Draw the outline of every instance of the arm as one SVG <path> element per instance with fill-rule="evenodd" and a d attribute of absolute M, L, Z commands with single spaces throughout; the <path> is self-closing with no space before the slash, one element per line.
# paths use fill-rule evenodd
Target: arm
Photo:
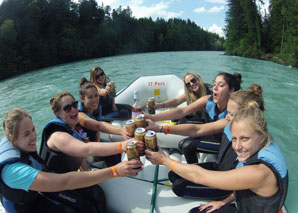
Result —
<path fill-rule="evenodd" d="M 160 108 L 164 108 L 175 107 L 181 104 L 186 101 L 186 99 L 185 94 L 183 94 L 178 97 L 159 103 L 156 103 L 155 108 L 156 109 Z"/>
<path fill-rule="evenodd" d="M 234 201 L 234 195 L 232 192 L 232 194 L 223 200 L 219 201 L 213 201 L 203 205 L 199 207 L 200 211 L 202 211 L 209 207 L 211 207 L 208 211 L 207 209 L 207 213 L 212 212 L 221 208 L 221 207 L 230 203 L 233 201 Z"/>
<path fill-rule="evenodd" d="M 130 134 L 123 128 L 111 125 L 112 124 L 102 121 L 98 121 L 91 118 L 84 113 L 80 112 L 78 117 L 79 121 L 79 124 L 88 129 L 95 131 L 107 133 L 112 134 L 121 135 L 123 138 L 128 139 L 130 138 Z"/>
<path fill-rule="evenodd" d="M 202 184 L 211 187 L 226 190 L 239 190 L 250 189 L 259 194 L 264 196 L 268 196 L 274 194 L 277 190 L 276 178 L 273 173 L 268 167 L 263 164 L 258 164 L 245 166 L 241 168 L 235 169 L 228 171 L 213 171 L 204 169 L 200 166 L 188 164 L 177 162 L 173 164 L 174 161 L 165 155 L 161 149 L 157 152 L 153 152 L 149 150 L 145 150 L 147 159 L 151 161 L 154 164 L 161 164 L 173 169 L 175 173 L 186 179 L 198 184 Z"/>
<path fill-rule="evenodd" d="M 39 172 L 35 179 L 31 185 L 30 190 L 45 192 L 52 192 L 65 190 L 69 190 L 91 186 L 97 184 L 113 177 L 112 167 L 108 167 L 110 168 L 106 168 L 94 171 L 78 172 L 70 172 L 62 174 L 58 174 L 46 172 Z M 143 169 L 133 169 L 142 166 L 142 162 L 135 160 L 128 161 L 122 162 L 116 165 L 115 168 L 116 171 L 119 176 L 135 176 Z"/>
<path fill-rule="evenodd" d="M 68 155 L 76 157 L 99 156 L 107 156 L 117 154 L 119 153 L 119 143 L 115 142 L 107 143 L 84 143 L 65 132 L 56 132 L 52 133 L 47 142 L 48 146 L 52 149 L 56 151 L 60 151 Z M 121 142 L 121 148 L 122 152 L 125 151 L 125 147 L 128 140 Z"/>
<path fill-rule="evenodd" d="M 211 95 L 207 95 L 200 98 L 191 104 L 186 106 L 182 108 L 178 108 L 164 112 L 158 114 L 152 115 L 144 113 L 145 117 L 150 119 L 153 121 L 168 120 L 172 120 L 179 119 L 185 116 L 198 111 L 204 108 L 210 96 Z"/>
<path fill-rule="evenodd" d="M 170 126 L 170 134 L 182 135 L 187 136 L 193 137 L 197 137 L 215 134 L 222 133 L 224 129 L 228 122 L 226 119 L 221 119 L 214 122 L 207 123 L 203 124 L 183 124 Z M 150 120 L 147 120 L 148 125 L 146 129 L 148 130 L 149 129 L 157 132 L 161 132 L 165 133 L 165 128 L 160 125 L 155 124 L 155 123 Z"/>

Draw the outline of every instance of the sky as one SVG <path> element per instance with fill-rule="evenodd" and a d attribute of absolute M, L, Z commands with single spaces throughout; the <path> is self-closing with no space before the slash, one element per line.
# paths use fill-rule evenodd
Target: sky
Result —
<path fill-rule="evenodd" d="M 208 31 L 216 33 L 221 36 L 225 36 L 223 30 L 226 24 L 225 19 L 227 9 L 226 0 L 97 0 L 99 6 L 103 4 L 111 6 L 112 9 L 117 9 L 120 5 L 123 8 L 130 7 L 132 11 L 132 15 L 136 18 L 147 17 L 151 17 L 154 21 L 157 17 L 167 19 L 171 18 L 178 18 L 186 20 L 189 19 L 194 22 L 199 26 Z M 269 0 L 264 0 L 264 4 L 261 11 L 264 11 L 264 9 L 268 8 Z M 0 0 L 0 4 L 3 2 Z"/>

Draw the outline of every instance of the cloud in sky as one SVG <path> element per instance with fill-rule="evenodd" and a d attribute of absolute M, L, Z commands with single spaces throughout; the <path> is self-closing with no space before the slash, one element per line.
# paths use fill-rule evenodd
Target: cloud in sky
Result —
<path fill-rule="evenodd" d="M 205 0 L 206 2 L 213 3 L 226 4 L 226 0 Z"/>
<path fill-rule="evenodd" d="M 152 17 L 152 19 L 159 17 L 167 19 L 177 17 L 181 17 L 183 13 L 183 11 L 175 12 L 168 11 L 170 4 L 174 1 L 160 1 L 159 3 L 153 4 L 149 6 L 145 6 L 143 0 L 133 0 L 127 1 L 125 5 L 121 5 L 121 1 L 117 0 L 103 0 L 104 4 L 105 5 L 109 5 L 113 8 L 118 8 L 120 4 L 123 8 L 129 6 L 133 13 L 133 14 L 136 18 L 147 17 Z"/>
<path fill-rule="evenodd" d="M 194 12 L 197 13 L 217 13 L 223 10 L 224 8 L 224 6 L 219 6 L 221 7 L 213 7 L 209 9 L 207 9 L 204 7 L 202 7 L 194 9 Z"/>
<path fill-rule="evenodd" d="M 221 36 L 222 37 L 224 37 L 224 34 L 223 29 L 215 24 L 214 24 L 210 27 L 209 27 L 208 31 L 211 32 L 215 33 Z"/>

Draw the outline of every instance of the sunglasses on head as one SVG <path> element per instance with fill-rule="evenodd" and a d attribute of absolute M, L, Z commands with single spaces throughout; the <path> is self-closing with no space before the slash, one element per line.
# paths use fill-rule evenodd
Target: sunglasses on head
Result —
<path fill-rule="evenodd" d="M 98 74 L 95 76 L 97 80 L 99 77 L 106 75 L 105 74 L 104 72 L 100 72 L 102 73 Z"/>
<path fill-rule="evenodd" d="M 185 83 L 185 84 L 188 89 L 190 87 L 190 83 L 194 83 L 193 84 L 197 82 L 197 79 L 195 78 L 193 78 L 189 81 L 191 82 Z"/>
<path fill-rule="evenodd" d="M 62 108 L 64 112 L 65 111 L 67 113 L 69 113 L 71 110 L 71 108 L 77 109 L 78 107 L 78 101 L 75 101 L 71 104 L 69 104 L 65 106 Z"/>

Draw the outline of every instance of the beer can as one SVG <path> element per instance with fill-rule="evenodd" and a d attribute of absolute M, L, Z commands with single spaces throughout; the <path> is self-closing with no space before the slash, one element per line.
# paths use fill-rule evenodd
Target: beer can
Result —
<path fill-rule="evenodd" d="M 158 151 L 157 143 L 157 139 L 156 134 L 154 131 L 149 130 L 145 135 L 145 144 L 146 148 L 156 152 Z"/>
<path fill-rule="evenodd" d="M 148 113 L 151 114 L 155 114 L 155 101 L 154 97 L 150 97 L 150 99 L 149 97 L 147 101 L 148 109 Z"/>
<path fill-rule="evenodd" d="M 115 88 L 115 83 L 112 81 L 109 82 L 109 86 L 111 89 L 115 89 L 116 87 Z"/>
<path fill-rule="evenodd" d="M 142 128 L 140 127 L 145 128 L 146 126 L 146 124 L 145 119 L 143 114 L 139 114 L 135 119 L 135 123 L 137 128 Z"/>
<path fill-rule="evenodd" d="M 111 80 L 108 84 L 112 91 L 110 93 L 112 97 L 116 97 L 116 92 L 115 87 L 116 89 L 115 83 L 112 81 Z"/>
<path fill-rule="evenodd" d="M 135 160 L 140 160 L 139 155 L 139 153 L 136 141 L 128 141 L 126 145 L 126 151 L 128 160 L 137 159 Z"/>
<path fill-rule="evenodd" d="M 133 119 L 129 120 L 125 123 L 125 125 L 126 131 L 130 133 L 132 135 L 134 135 L 134 132 L 136 127 L 135 123 Z"/>
<path fill-rule="evenodd" d="M 145 138 L 144 138 L 146 133 L 145 130 L 145 128 L 137 128 L 134 133 L 134 137 L 135 139 L 144 143 L 145 142 Z M 146 153 L 143 152 L 138 153 L 141 155 L 139 156 L 142 156 Z"/>
<path fill-rule="evenodd" d="M 139 141 L 145 142 L 144 138 L 145 136 L 145 128 L 136 128 L 134 134 L 134 138 Z"/>

